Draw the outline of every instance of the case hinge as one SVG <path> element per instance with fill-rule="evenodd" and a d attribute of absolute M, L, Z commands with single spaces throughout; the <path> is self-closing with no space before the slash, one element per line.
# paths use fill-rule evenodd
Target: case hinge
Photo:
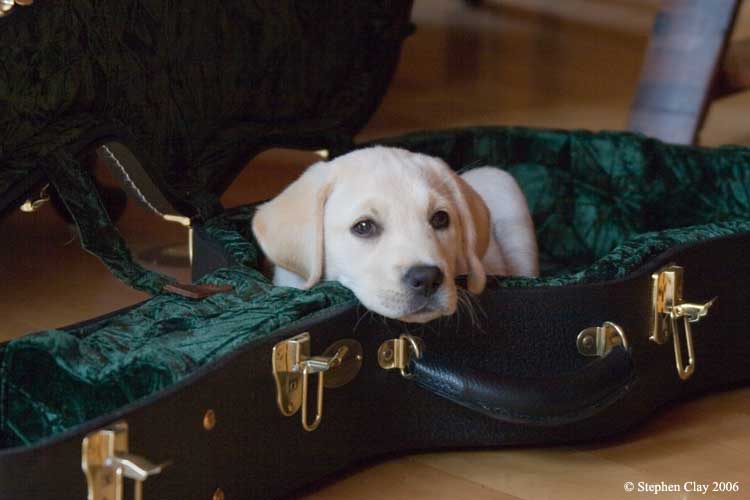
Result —
<path fill-rule="evenodd" d="M 82 445 L 82 469 L 86 477 L 88 489 L 88 500 L 123 500 L 123 478 L 128 478 L 135 481 L 134 490 L 134 500 L 142 500 L 143 496 L 142 490 L 143 482 L 149 477 L 159 474 L 167 464 L 156 465 L 140 456 L 128 452 L 128 427 L 126 422 L 117 422 L 112 427 L 90 433 L 84 439 Z"/>
<path fill-rule="evenodd" d="M 291 416 L 301 409 L 301 419 L 303 428 L 307 431 L 314 431 L 320 424 L 323 416 L 324 388 L 333 388 L 342 386 L 353 380 L 361 368 L 363 357 L 363 349 L 358 341 L 351 339 L 340 340 L 329 346 L 321 356 L 310 356 L 310 335 L 306 332 L 274 345 L 272 356 L 272 368 L 275 381 L 278 407 L 284 416 Z M 312 374 L 317 374 L 316 405 L 316 415 L 311 423 L 308 417 L 308 396 L 309 379 Z"/>
<path fill-rule="evenodd" d="M 627 338 L 622 328 L 615 323 L 607 321 L 598 327 L 590 327 L 585 329 L 580 332 L 577 338 L 577 346 L 579 353 L 585 356 L 598 357 L 605 357 L 610 353 L 612 349 L 618 346 L 628 349 L 628 343 Z"/>
<path fill-rule="evenodd" d="M 379 346 L 378 353 L 378 360 L 379 366 L 385 370 L 391 370 L 398 369 L 404 378 L 411 378 L 412 376 L 408 370 L 409 364 L 412 358 L 421 359 L 424 348 L 424 342 L 418 337 L 406 334 L 402 334 L 399 338 L 391 339 L 384 342 Z"/>
<path fill-rule="evenodd" d="M 696 359 L 693 342 L 691 324 L 699 321 L 708 314 L 709 308 L 716 302 L 717 296 L 703 304 L 688 303 L 683 301 L 683 277 L 684 271 L 682 267 L 672 264 L 652 275 L 653 285 L 652 293 L 653 311 L 651 333 L 650 339 L 658 344 L 665 344 L 671 336 L 673 340 L 676 368 L 679 378 L 686 381 L 694 373 Z M 683 327 L 688 359 L 687 363 L 683 362 L 681 340 L 680 323 Z"/>

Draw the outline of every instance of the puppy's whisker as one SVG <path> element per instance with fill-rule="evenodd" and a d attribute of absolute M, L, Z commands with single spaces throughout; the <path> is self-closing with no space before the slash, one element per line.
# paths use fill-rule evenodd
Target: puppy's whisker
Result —
<path fill-rule="evenodd" d="M 466 290 L 459 288 L 458 291 L 458 300 L 459 308 L 465 308 L 471 322 L 471 325 L 476 328 L 482 333 L 486 333 L 482 327 L 479 315 L 480 312 L 485 321 L 488 317 L 486 312 L 482 307 L 477 297 L 476 297 Z"/>
<path fill-rule="evenodd" d="M 363 313 L 359 316 L 353 328 L 353 330 L 355 333 L 360 323 L 367 317 L 372 315 L 372 314 L 371 310 L 365 309 Z M 358 313 L 361 306 L 358 306 L 357 309 Z"/>
<path fill-rule="evenodd" d="M 457 296 L 457 307 L 455 313 L 455 319 L 454 323 L 455 327 L 454 335 L 458 335 L 461 322 L 462 306 L 462 305 L 460 296 Z"/>
<path fill-rule="evenodd" d="M 476 309 L 477 310 L 481 313 L 485 320 L 489 318 L 488 314 L 482 306 L 481 301 L 480 301 L 478 296 L 472 294 L 467 291 L 467 295 L 470 299 L 474 305 Z"/>
<path fill-rule="evenodd" d="M 392 335 L 393 334 L 392 327 L 392 323 L 384 316 L 374 313 L 372 313 L 374 318 L 375 317 L 379 318 L 379 319 L 383 326 L 386 334 L 388 335 Z"/>
<path fill-rule="evenodd" d="M 457 298 L 458 307 L 457 310 L 459 319 L 460 321 L 460 313 L 465 310 L 466 314 L 468 317 L 471 325 L 475 326 L 476 322 L 476 318 L 474 312 L 471 302 L 467 299 L 462 291 L 459 291 Z"/>

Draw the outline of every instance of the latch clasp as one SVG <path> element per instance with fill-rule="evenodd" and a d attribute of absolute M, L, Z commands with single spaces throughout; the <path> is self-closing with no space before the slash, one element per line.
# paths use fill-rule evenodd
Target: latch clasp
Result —
<path fill-rule="evenodd" d="M 135 500 L 142 500 L 143 496 L 142 487 L 145 480 L 149 477 L 159 474 L 167 464 L 156 465 L 140 456 L 128 452 L 128 427 L 126 422 L 117 422 L 112 427 L 90 433 L 84 439 L 82 443 L 82 469 L 86 477 L 88 489 L 88 500 L 123 500 L 123 478 L 133 479 L 135 483 L 134 494 Z"/>
<path fill-rule="evenodd" d="M 320 425 L 323 416 L 324 388 L 333 388 L 343 386 L 355 378 L 361 367 L 363 358 L 363 349 L 358 341 L 351 339 L 340 340 L 328 347 L 321 356 L 310 356 L 310 335 L 306 332 L 274 345 L 272 356 L 272 368 L 276 386 L 277 404 L 282 415 L 291 416 L 301 409 L 301 420 L 303 428 L 307 431 L 313 431 Z M 316 393 L 316 413 L 312 422 L 309 421 L 308 410 L 309 377 L 313 374 L 317 374 L 318 378 Z"/>
<path fill-rule="evenodd" d="M 694 373 L 696 359 L 693 342 L 691 324 L 699 321 L 708 314 L 710 308 L 716 300 L 717 296 L 705 303 L 699 304 L 683 302 L 683 281 L 684 268 L 673 264 L 652 275 L 653 285 L 652 295 L 653 307 L 652 327 L 650 339 L 658 344 L 665 344 L 671 336 L 673 340 L 676 368 L 680 379 L 687 380 Z M 684 364 L 681 344 L 680 319 L 682 319 L 688 361 Z"/>

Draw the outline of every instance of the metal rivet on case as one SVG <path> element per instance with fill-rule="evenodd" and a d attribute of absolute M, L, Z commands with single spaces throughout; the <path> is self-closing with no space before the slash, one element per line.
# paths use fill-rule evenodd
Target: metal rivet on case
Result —
<path fill-rule="evenodd" d="M 217 488 L 213 494 L 212 499 L 213 500 L 225 500 L 225 495 L 223 491 L 219 488 Z"/>
<path fill-rule="evenodd" d="M 210 431 L 215 427 L 216 423 L 216 417 L 215 413 L 212 409 L 208 409 L 204 415 L 203 420 L 203 426 L 205 430 Z M 221 490 L 216 490 L 219 491 Z"/>

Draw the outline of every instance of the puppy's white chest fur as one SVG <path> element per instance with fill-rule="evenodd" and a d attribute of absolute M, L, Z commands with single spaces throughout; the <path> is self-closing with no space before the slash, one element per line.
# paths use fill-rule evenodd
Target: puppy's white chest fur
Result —
<path fill-rule="evenodd" d="M 273 273 L 273 281 L 274 285 L 292 287 L 301 289 L 305 287 L 305 280 L 300 276 L 279 266 L 274 266 Z"/>
<path fill-rule="evenodd" d="M 470 170 L 461 176 L 479 195 L 487 206 L 490 214 L 490 243 L 482 261 L 488 274 L 504 276 L 538 276 L 538 253 L 533 221 L 529 212 L 525 196 L 512 176 L 506 172 L 493 167 L 482 167 Z"/>

